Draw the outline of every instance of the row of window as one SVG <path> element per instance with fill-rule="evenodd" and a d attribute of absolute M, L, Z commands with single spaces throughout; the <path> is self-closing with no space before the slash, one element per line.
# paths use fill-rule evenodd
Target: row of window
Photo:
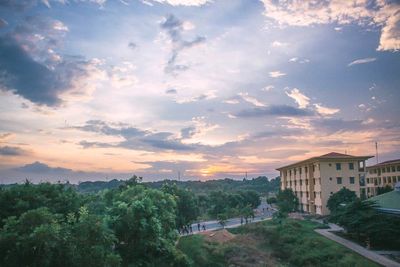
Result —
<path fill-rule="evenodd" d="M 390 166 L 379 168 L 370 169 L 369 172 L 371 174 L 378 174 L 378 176 L 382 174 L 380 173 L 384 173 L 397 172 L 395 171 L 400 172 L 400 165 L 394 166 Z"/>
<path fill-rule="evenodd" d="M 303 184 L 303 180 L 301 178 L 300 180 L 288 181 L 286 183 L 286 187 L 290 186 L 290 187 L 299 185 L 302 186 L 304 184 L 307 186 L 308 186 L 309 182 L 308 182 L 309 180 L 308 179 L 304 179 L 304 183 Z M 317 180 L 319 184 L 321 184 L 321 180 L 319 177 L 318 179 L 314 178 L 315 179 L 312 179 L 314 185 L 316 185 Z M 297 183 L 298 182 L 300 183 Z"/>
<path fill-rule="evenodd" d="M 308 198 L 310 197 L 310 193 L 306 191 L 305 192 L 301 191 L 297 192 L 299 191 L 294 191 L 295 195 L 301 200 L 301 197 L 302 199 L 304 195 L 307 199 Z M 313 195 L 314 195 L 314 199 L 318 197 L 321 197 L 321 192 L 315 192 L 314 190 Z"/>
<path fill-rule="evenodd" d="M 399 177 L 398 175 L 396 180 L 396 176 L 391 176 L 393 177 L 387 176 L 389 177 L 383 177 L 367 178 L 367 182 L 368 184 L 372 184 L 379 185 L 383 183 L 383 184 L 388 183 L 393 183 L 400 182 L 400 175 Z"/>
<path fill-rule="evenodd" d="M 294 168 L 290 170 L 289 171 L 289 176 L 292 176 L 292 173 L 296 176 L 297 173 L 302 174 L 304 168 L 304 173 L 308 173 L 308 167 L 300 167 L 298 168 Z M 312 172 L 315 172 L 315 165 L 312 165 Z M 285 175 L 287 175 L 287 171 L 285 171 Z M 319 164 L 317 164 L 318 168 L 319 170 Z"/>
<path fill-rule="evenodd" d="M 342 170 L 342 163 L 335 163 L 336 169 L 337 170 Z M 354 170 L 354 163 L 348 163 L 348 169 L 350 170 Z M 330 166 L 331 166 L 330 162 L 329 165 Z"/>
<path fill-rule="evenodd" d="M 343 177 L 336 177 L 336 183 L 339 184 L 343 184 Z M 349 184 L 355 184 L 355 177 L 349 177 Z M 331 181 L 333 180 L 331 176 L 329 179 Z"/>

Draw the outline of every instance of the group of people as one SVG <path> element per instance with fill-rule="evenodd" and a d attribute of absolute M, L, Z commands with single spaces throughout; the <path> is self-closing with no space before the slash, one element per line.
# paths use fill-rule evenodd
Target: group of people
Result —
<path fill-rule="evenodd" d="M 193 234 L 193 229 L 192 225 L 186 225 L 179 229 L 178 230 L 179 234 L 186 235 Z M 201 226 L 200 221 L 197 225 L 198 232 L 202 231 L 206 231 L 206 225 L 203 223 Z"/>

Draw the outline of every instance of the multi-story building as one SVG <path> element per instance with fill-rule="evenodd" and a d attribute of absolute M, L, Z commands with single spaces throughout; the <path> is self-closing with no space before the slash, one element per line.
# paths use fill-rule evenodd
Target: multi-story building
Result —
<path fill-rule="evenodd" d="M 328 208 L 326 207 L 329 197 L 334 193 L 345 187 L 355 192 L 358 196 L 365 195 L 365 182 L 366 168 L 365 161 L 373 156 L 354 156 L 332 152 L 321 156 L 311 158 L 279 168 L 281 180 L 281 189 L 290 188 L 295 193 L 299 200 L 299 209 L 312 214 L 326 215 L 330 214 Z"/>
<path fill-rule="evenodd" d="M 372 166 L 367 167 L 366 185 L 366 189 L 367 197 L 372 197 L 377 195 L 378 189 L 387 186 L 394 188 L 395 184 L 400 181 L 400 159 L 395 159 L 397 160 L 392 160 L 383 162 Z"/>

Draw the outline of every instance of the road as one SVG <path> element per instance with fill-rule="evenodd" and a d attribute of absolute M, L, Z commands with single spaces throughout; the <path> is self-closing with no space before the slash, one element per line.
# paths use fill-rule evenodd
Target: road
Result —
<path fill-rule="evenodd" d="M 271 206 L 263 199 L 261 203 L 254 211 L 255 211 L 255 215 L 254 219 L 249 220 L 248 223 L 252 223 L 262 221 L 271 218 L 274 211 L 273 211 Z M 201 226 L 205 225 L 206 231 L 210 231 L 215 230 L 222 229 L 222 227 L 218 222 L 218 220 L 212 220 L 210 221 L 200 221 L 200 231 L 203 231 Z M 231 228 L 236 227 L 241 225 L 241 219 L 242 218 L 238 217 L 236 218 L 232 218 L 228 219 L 226 223 L 225 228 Z M 199 233 L 198 228 L 198 222 L 192 224 L 192 230 L 193 230 L 192 234 L 196 234 Z M 245 220 L 243 218 L 243 224 L 245 224 Z"/>

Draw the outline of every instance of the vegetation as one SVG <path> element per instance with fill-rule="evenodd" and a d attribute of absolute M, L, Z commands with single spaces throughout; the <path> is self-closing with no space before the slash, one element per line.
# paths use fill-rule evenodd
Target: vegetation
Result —
<path fill-rule="evenodd" d="M 298 207 L 299 201 L 297 197 L 291 189 L 284 189 L 286 190 L 279 191 L 276 197 L 277 201 L 277 205 L 279 209 L 280 212 L 285 213 L 296 211 Z"/>
<path fill-rule="evenodd" d="M 398 227 L 400 224 L 400 217 L 378 212 L 378 207 L 375 203 L 368 200 L 364 201 L 356 197 L 352 202 L 348 203 L 344 206 L 339 205 L 333 212 L 331 212 L 330 220 L 345 228 L 347 232 L 346 237 L 352 239 L 361 244 L 378 249 L 398 249 L 400 246 L 400 228 Z M 338 197 L 333 194 L 330 198 L 338 199 Z"/>
<path fill-rule="evenodd" d="M 178 188 L 190 190 L 197 195 L 200 194 L 208 194 L 212 191 L 221 191 L 228 192 L 247 191 L 249 190 L 258 192 L 260 194 L 266 194 L 271 193 L 275 194 L 279 189 L 280 183 L 280 179 L 279 177 L 269 180 L 266 176 L 262 176 L 251 179 L 235 180 L 226 178 L 226 179 L 202 181 L 185 181 L 167 180 L 152 182 L 144 182 L 144 184 L 151 188 L 160 189 L 166 184 L 176 184 Z M 114 189 L 126 183 L 127 181 L 115 179 L 107 182 L 103 181 L 90 182 L 90 181 L 81 183 L 76 187 L 79 192 L 89 193 L 98 192 L 107 189 Z"/>
<path fill-rule="evenodd" d="M 184 252 L 188 257 L 189 262 L 194 266 L 361 266 L 379 266 L 368 260 L 332 241 L 325 238 L 314 232 L 315 228 L 321 225 L 308 221 L 297 221 L 290 219 L 284 219 L 281 225 L 272 220 L 254 224 L 245 225 L 234 229 L 229 229 L 232 233 L 236 234 L 234 238 L 226 242 L 220 243 L 216 243 L 201 236 L 190 236 L 181 238 L 178 244 L 178 248 Z"/>
<path fill-rule="evenodd" d="M 327 206 L 332 214 L 334 214 L 341 209 L 344 209 L 344 207 L 352 202 L 357 199 L 357 196 L 355 192 L 350 190 L 346 188 L 342 188 L 337 192 L 330 196 L 329 200 L 328 198 Z"/>
<path fill-rule="evenodd" d="M 393 191 L 393 188 L 391 186 L 387 185 L 384 187 L 378 187 L 377 190 L 377 195 L 379 195 Z"/>

